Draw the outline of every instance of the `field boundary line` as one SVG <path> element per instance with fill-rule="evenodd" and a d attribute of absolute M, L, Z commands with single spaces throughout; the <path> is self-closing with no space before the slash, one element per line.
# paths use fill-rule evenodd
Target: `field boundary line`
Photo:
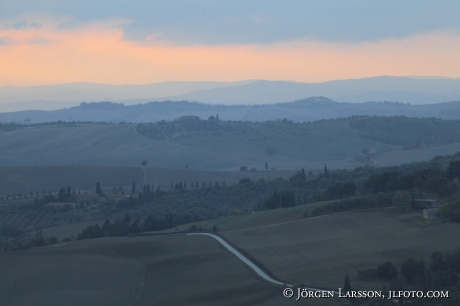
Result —
<path fill-rule="evenodd" d="M 225 233 L 227 233 L 244 231 L 264 228 L 277 226 L 287 224 L 303 221 L 316 218 L 330 216 L 343 214 L 350 213 L 362 212 L 364 211 L 377 210 L 389 208 L 394 208 L 394 206 L 388 206 L 386 207 L 370 208 L 358 210 L 352 210 L 334 213 L 321 215 L 294 220 L 277 223 L 254 227 L 242 229 L 232 230 L 225 230 L 220 232 Z"/>

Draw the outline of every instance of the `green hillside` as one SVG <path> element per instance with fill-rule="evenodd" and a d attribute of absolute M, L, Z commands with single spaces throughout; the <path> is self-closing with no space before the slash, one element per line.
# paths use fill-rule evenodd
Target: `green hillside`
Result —
<path fill-rule="evenodd" d="M 363 149 L 376 149 L 372 164 L 393 165 L 432 158 L 437 155 L 452 154 L 460 149 L 459 122 L 428 118 L 422 119 L 395 117 L 356 117 L 300 123 L 284 120 L 261 122 L 226 121 L 214 119 L 201 120 L 188 116 L 174 121 L 143 124 L 112 124 L 66 123 L 62 122 L 36 125 L 4 125 L 0 130 L 0 165 L 7 166 L 79 165 L 122 166 L 138 167 L 143 160 L 148 160 L 148 165 L 158 168 L 167 168 L 201 170 L 221 170 L 238 171 L 242 165 L 261 172 L 268 162 L 268 169 L 296 169 L 300 168 L 321 169 L 326 162 L 330 168 L 354 168 L 370 161 L 361 156 Z M 404 156 L 406 151 L 410 152 L 409 156 Z"/>

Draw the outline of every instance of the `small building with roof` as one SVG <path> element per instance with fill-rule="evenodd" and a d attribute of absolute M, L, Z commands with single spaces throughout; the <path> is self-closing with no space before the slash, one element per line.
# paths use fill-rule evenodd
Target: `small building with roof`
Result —
<path fill-rule="evenodd" d="M 413 206 L 412 204 L 413 209 L 420 209 L 437 208 L 438 206 L 438 204 L 436 200 L 430 199 L 414 199 L 413 202 Z"/>

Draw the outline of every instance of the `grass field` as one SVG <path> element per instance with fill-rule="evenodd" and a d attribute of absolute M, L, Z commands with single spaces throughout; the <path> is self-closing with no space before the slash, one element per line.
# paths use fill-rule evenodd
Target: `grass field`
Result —
<path fill-rule="evenodd" d="M 435 251 L 443 251 L 455 249 L 460 247 L 460 224 L 444 223 L 431 226 L 425 226 L 421 223 L 413 222 L 414 216 L 410 214 L 406 217 L 381 211 L 366 211 L 308 218 L 301 221 L 241 231 L 225 232 L 220 233 L 236 246 L 245 250 L 278 277 L 294 283 L 302 283 L 320 287 L 337 288 L 342 286 L 345 273 L 349 273 L 356 284 L 357 271 L 376 267 L 383 262 L 391 261 L 398 265 L 409 257 L 419 258 L 430 254 Z"/>
<path fill-rule="evenodd" d="M 222 247 L 213 239 L 208 236 L 177 236 L 118 238 L 105 238 L 61 244 L 51 247 L 0 254 L 0 294 L 5 305 L 96 305 L 100 306 L 125 305 L 139 306 L 146 305 L 291 305 L 293 301 L 284 299 L 281 294 L 282 288 L 266 283 L 258 277 L 232 254 Z M 338 301 L 323 301 L 319 300 L 311 305 L 340 305 Z"/>
<path fill-rule="evenodd" d="M 136 298 L 140 290 L 139 286 L 143 276 L 144 268 L 142 264 L 101 248 L 91 249 L 87 247 L 71 247 L 67 245 L 63 245 L 56 248 L 44 248 L 26 251 L 10 252 L 0 255 L 0 285 L 2 304 L 11 306 L 30 305 L 127 305 Z"/>
<path fill-rule="evenodd" d="M 377 162 L 374 166 L 380 167 L 391 166 L 399 164 L 416 162 L 425 161 L 429 160 L 436 156 L 452 155 L 460 151 L 460 143 L 448 143 L 450 144 L 434 145 L 424 147 L 414 150 L 397 150 L 389 151 L 377 156 L 376 159 Z"/>
<path fill-rule="evenodd" d="M 310 212 L 317 207 L 326 205 L 328 201 L 316 203 L 274 210 L 256 211 L 248 214 L 223 217 L 194 223 L 197 227 L 201 227 L 207 230 L 211 230 L 214 225 L 221 231 L 243 230 L 255 227 L 268 226 L 279 223 L 297 221 L 304 219 L 303 212 Z M 190 225 L 178 225 L 177 231 L 187 230 Z M 176 229 L 172 229 L 163 232 L 174 232 Z"/>

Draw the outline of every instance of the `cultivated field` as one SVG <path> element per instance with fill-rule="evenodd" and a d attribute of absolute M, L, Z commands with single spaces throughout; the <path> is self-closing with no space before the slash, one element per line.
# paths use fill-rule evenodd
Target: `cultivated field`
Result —
<path fill-rule="evenodd" d="M 390 261 L 398 265 L 403 261 L 410 257 L 418 258 L 429 255 L 435 251 L 445 251 L 460 248 L 460 224 L 447 223 L 427 225 L 422 222 L 415 222 L 416 218 L 412 214 L 406 215 L 393 215 L 389 212 L 379 211 L 366 211 L 308 218 L 301 221 L 247 230 L 222 232 L 221 235 L 238 247 L 243 249 L 260 262 L 276 276 L 292 283 L 299 283 L 322 287 L 336 288 L 343 286 L 344 275 L 348 272 L 352 278 L 352 282 L 359 286 L 356 280 L 357 272 L 365 269 L 374 268 L 383 262 Z M 377 289 L 381 289 L 381 285 L 376 283 Z"/>

